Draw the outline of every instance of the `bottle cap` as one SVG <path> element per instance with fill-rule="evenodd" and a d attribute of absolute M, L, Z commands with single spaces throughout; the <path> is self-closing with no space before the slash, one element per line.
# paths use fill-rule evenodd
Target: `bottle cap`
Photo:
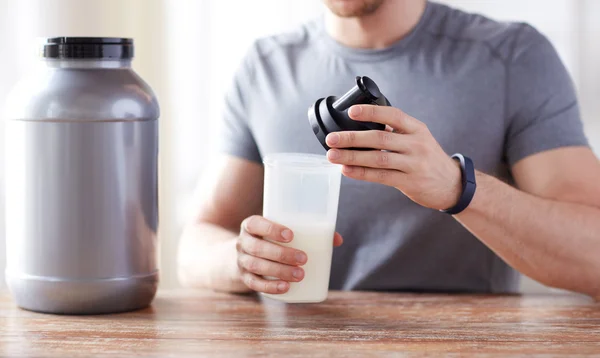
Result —
<path fill-rule="evenodd" d="M 359 104 L 367 104 L 385 106 L 392 106 L 384 95 L 383 95 L 374 81 L 368 77 L 364 76 L 356 76 L 356 85 L 341 97 L 331 96 L 319 99 L 308 109 L 308 119 L 314 133 L 321 144 L 327 150 L 331 149 L 326 144 L 325 139 L 328 134 L 333 132 L 342 131 L 381 130 L 385 130 L 385 125 L 379 123 L 356 121 L 351 119 L 348 114 L 348 110 L 351 106 Z M 355 149 L 366 149 L 364 148 L 352 148 Z"/>
<path fill-rule="evenodd" d="M 42 57 L 53 59 L 113 59 L 117 60 L 122 59 L 132 59 L 134 52 L 133 39 L 129 38 L 90 37 L 55 37 L 53 38 L 48 38 L 42 49 Z"/>

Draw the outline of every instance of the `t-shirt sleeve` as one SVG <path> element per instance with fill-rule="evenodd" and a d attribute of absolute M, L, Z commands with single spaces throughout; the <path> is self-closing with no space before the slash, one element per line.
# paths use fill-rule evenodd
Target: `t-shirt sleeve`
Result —
<path fill-rule="evenodd" d="M 512 57 L 507 66 L 508 75 L 507 90 L 507 114 L 508 122 L 505 151 L 506 159 L 511 166 L 525 157 L 548 150 L 570 146 L 589 146 L 583 128 L 583 124 L 580 118 L 579 107 L 573 83 L 557 52 L 547 38 L 530 26 L 524 24 L 516 39 Z"/>
<path fill-rule="evenodd" d="M 252 112 L 250 108 L 249 98 L 248 94 L 251 93 L 252 67 L 252 51 L 249 51 L 234 74 L 233 79 L 225 94 L 222 109 L 222 118 L 220 118 L 218 129 L 217 148 L 218 152 L 261 163 L 261 158 L 257 144 L 249 124 L 249 116 Z"/>

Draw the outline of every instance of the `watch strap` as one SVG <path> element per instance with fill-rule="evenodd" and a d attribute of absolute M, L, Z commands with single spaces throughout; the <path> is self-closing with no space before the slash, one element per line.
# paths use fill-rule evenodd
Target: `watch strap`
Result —
<path fill-rule="evenodd" d="M 459 214 L 467 208 L 471 202 L 475 194 L 476 188 L 476 183 L 475 170 L 473 162 L 471 159 L 459 153 L 452 155 L 451 158 L 459 161 L 461 170 L 462 192 L 460 197 L 457 203 L 454 207 L 441 211 L 448 214 L 453 215 Z"/>

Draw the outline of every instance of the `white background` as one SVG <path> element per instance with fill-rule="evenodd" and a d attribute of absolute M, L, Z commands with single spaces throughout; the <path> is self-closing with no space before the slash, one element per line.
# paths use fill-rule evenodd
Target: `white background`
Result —
<path fill-rule="evenodd" d="M 211 128 L 219 115 L 222 94 L 243 54 L 254 38 L 289 29 L 323 11 L 320 0 L 48 0 L 0 0 L 0 114 L 7 93 L 19 76 L 28 69 L 36 54 L 35 37 L 66 36 L 111 36 L 134 37 L 136 42 L 135 68 L 157 92 L 162 106 L 160 168 L 160 226 L 162 287 L 176 287 L 174 259 L 177 241 L 197 179 L 210 155 Z M 600 0 L 445 0 L 444 2 L 501 20 L 527 21 L 549 36 L 572 75 L 579 91 L 587 133 L 596 152 L 600 153 L 600 39 Z M 0 211 L 0 273 L 4 266 L 4 210 L 3 189 Z M 526 291 L 541 290 L 540 286 L 527 281 L 522 285 Z M 3 172 L 0 168 L 0 188 L 4 188 Z"/>

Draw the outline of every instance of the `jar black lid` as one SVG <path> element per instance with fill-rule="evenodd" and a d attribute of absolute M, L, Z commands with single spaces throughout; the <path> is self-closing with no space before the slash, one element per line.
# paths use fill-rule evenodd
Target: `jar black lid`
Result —
<path fill-rule="evenodd" d="M 134 51 L 133 39 L 129 38 L 88 37 L 55 37 L 53 38 L 48 38 L 43 46 L 42 56 L 45 58 L 60 59 L 133 59 Z"/>

